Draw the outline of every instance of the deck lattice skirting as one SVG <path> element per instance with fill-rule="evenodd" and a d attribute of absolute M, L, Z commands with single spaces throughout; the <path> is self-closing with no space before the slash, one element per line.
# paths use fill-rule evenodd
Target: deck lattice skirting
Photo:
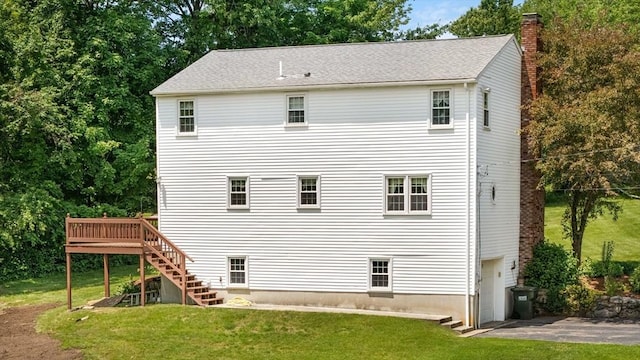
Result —
<path fill-rule="evenodd" d="M 71 218 L 68 214 L 65 222 L 66 232 L 66 246 L 67 304 L 69 310 L 72 306 L 72 295 L 71 291 L 72 281 L 71 272 L 72 254 L 79 253 L 103 254 L 104 268 L 104 285 L 105 297 L 110 297 L 108 254 L 127 254 L 139 256 L 141 284 L 145 283 L 145 262 L 149 263 L 181 290 L 182 294 L 182 304 L 187 304 L 187 297 L 199 305 L 212 305 L 222 303 L 222 298 L 217 297 L 217 293 L 207 286 L 203 286 L 201 281 L 187 271 L 186 262 L 194 260 L 156 229 L 157 221 L 153 218 L 107 218 L 105 213 L 104 218 Z M 145 306 L 145 296 L 141 296 L 141 305 Z M 141 292 L 146 288 L 141 285 Z"/>

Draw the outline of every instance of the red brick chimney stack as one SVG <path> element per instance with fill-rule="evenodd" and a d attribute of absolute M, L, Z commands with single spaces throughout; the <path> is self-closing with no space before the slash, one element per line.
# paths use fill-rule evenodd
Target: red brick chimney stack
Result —
<path fill-rule="evenodd" d="M 519 248 L 519 269 L 521 277 L 525 265 L 532 257 L 532 248 L 544 238 L 544 191 L 537 189 L 541 176 L 535 168 L 535 162 L 530 161 L 533 157 L 530 152 L 527 140 L 528 136 L 525 130 L 530 121 L 530 116 L 527 110 L 527 105 L 541 93 L 542 89 L 539 77 L 539 70 L 536 59 L 538 52 L 542 51 L 542 42 L 540 36 L 542 25 L 540 15 L 533 13 L 523 14 L 521 29 L 521 40 L 523 50 L 521 84 L 521 101 L 523 106 L 521 114 L 521 126 L 522 130 L 521 139 L 521 173 L 520 196 L 520 225 Z"/>

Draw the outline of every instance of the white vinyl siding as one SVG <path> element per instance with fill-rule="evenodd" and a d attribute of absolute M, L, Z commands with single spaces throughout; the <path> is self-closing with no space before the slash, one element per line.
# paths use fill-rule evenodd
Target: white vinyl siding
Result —
<path fill-rule="evenodd" d="M 175 111 L 175 99 L 158 97 L 158 137 L 159 209 L 162 231 L 195 260 L 187 266 L 202 279 L 217 282 L 226 272 L 226 265 L 220 258 L 220 253 L 245 254 L 251 259 L 251 288 L 257 290 L 369 292 L 367 254 L 393 255 L 393 292 L 410 294 L 464 294 L 467 274 L 466 194 L 468 177 L 472 178 L 470 192 L 474 195 L 473 176 L 475 165 L 467 176 L 465 111 L 467 107 L 467 94 L 462 84 L 450 87 L 452 103 L 451 131 L 430 133 L 425 117 L 430 112 L 429 99 L 432 89 L 427 86 L 307 91 L 308 114 L 313 114 L 313 126 L 304 131 L 289 131 L 283 127 L 283 92 L 269 92 L 198 96 L 198 142 L 186 142 L 171 136 L 167 114 Z M 383 183 L 385 175 L 422 175 L 431 174 L 430 208 L 435 209 L 430 217 L 396 216 L 385 217 L 382 211 L 385 205 Z M 226 176 L 243 173 L 250 177 L 250 211 L 227 211 Z M 322 211 L 300 211 L 296 206 L 298 199 L 298 175 L 321 174 L 320 200 Z M 475 233 L 472 209 L 470 234 Z"/>
<path fill-rule="evenodd" d="M 504 274 L 505 287 L 513 286 L 517 283 L 518 269 L 511 269 L 512 264 L 518 264 L 519 215 L 520 141 L 520 97 L 521 93 L 520 72 L 520 53 L 517 46 L 508 46 L 503 49 L 499 57 L 495 58 L 485 70 L 474 92 L 478 118 L 478 180 L 479 186 L 477 198 L 481 238 L 481 259 L 492 259 L 503 258 L 504 269 L 497 269 Z M 484 127 L 485 94 L 488 94 L 489 124 L 492 131 L 481 131 Z M 495 201 L 491 196 L 495 188 Z"/>
<path fill-rule="evenodd" d="M 195 101 L 191 99 L 187 100 L 178 100 L 178 110 L 177 123 L 178 135 L 195 135 L 197 127 L 196 126 L 196 118 Z"/>

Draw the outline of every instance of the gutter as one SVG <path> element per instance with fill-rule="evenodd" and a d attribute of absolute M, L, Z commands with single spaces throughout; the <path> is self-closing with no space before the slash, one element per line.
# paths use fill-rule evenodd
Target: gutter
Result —
<path fill-rule="evenodd" d="M 381 82 L 359 83 L 318 84 L 313 84 L 309 85 L 303 84 L 299 85 L 251 87 L 247 88 L 219 89 L 185 90 L 181 91 L 165 92 L 152 90 L 149 94 L 156 97 L 172 97 L 202 95 L 210 95 L 231 94 L 276 91 L 290 92 L 313 90 L 347 89 L 360 88 L 373 88 L 403 86 L 436 86 L 458 84 L 472 84 L 477 82 L 477 78 L 468 78 L 466 79 L 449 79 L 429 80 L 407 81 L 393 81 Z"/>

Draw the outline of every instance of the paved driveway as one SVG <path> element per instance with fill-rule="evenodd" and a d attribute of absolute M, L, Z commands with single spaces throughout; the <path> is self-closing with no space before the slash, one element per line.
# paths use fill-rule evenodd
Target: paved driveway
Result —
<path fill-rule="evenodd" d="M 512 338 L 565 342 L 598 343 L 605 343 L 631 345 L 640 345 L 640 320 L 617 321 L 598 319 L 590 319 L 567 317 L 540 317 L 529 320 L 516 320 L 506 322 L 486 332 L 474 336 L 479 337 L 489 337 Z"/>

